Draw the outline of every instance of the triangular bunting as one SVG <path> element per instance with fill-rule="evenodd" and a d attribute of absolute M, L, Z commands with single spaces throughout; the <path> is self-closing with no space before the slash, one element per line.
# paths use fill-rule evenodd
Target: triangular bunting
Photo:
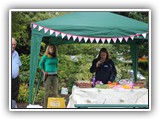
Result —
<path fill-rule="evenodd" d="M 42 30 L 44 28 L 41 26 L 39 26 L 38 31 Z"/>
<path fill-rule="evenodd" d="M 138 33 L 137 32 L 136 37 L 139 37 L 140 35 L 140 33 Z"/>
<path fill-rule="evenodd" d="M 117 39 L 118 38 L 112 38 L 113 42 L 116 43 Z"/>
<path fill-rule="evenodd" d="M 105 38 L 101 38 L 102 43 L 106 42 L 105 41 Z"/>
<path fill-rule="evenodd" d="M 91 43 L 95 40 L 93 39 L 95 38 L 91 37 L 89 38 Z"/>
<path fill-rule="evenodd" d="M 50 34 L 51 36 L 54 32 L 54 30 L 50 30 Z"/>
<path fill-rule="evenodd" d="M 89 37 L 84 37 L 85 44 L 87 42 L 88 38 Z"/>
<path fill-rule="evenodd" d="M 49 29 L 48 28 L 44 28 L 44 33 L 46 33 Z"/>
<path fill-rule="evenodd" d="M 61 32 L 62 39 L 67 35 L 63 33 L 62 33 Z"/>
<path fill-rule="evenodd" d="M 72 36 L 74 41 L 76 40 L 77 36 L 74 35 Z"/>
<path fill-rule="evenodd" d="M 125 41 L 127 42 L 129 37 L 124 37 Z"/>
<path fill-rule="evenodd" d="M 34 29 L 38 26 L 37 25 L 33 23 L 33 27 Z"/>
<path fill-rule="evenodd" d="M 143 33 L 142 35 L 145 39 L 146 37 L 147 33 Z"/>
<path fill-rule="evenodd" d="M 106 38 L 108 42 L 109 44 L 111 40 L 111 38 Z"/>
<path fill-rule="evenodd" d="M 100 38 L 95 38 L 96 42 L 99 43 Z"/>
<path fill-rule="evenodd" d="M 55 36 L 57 37 L 60 33 L 61 32 L 55 31 Z"/>
<path fill-rule="evenodd" d="M 72 35 L 68 34 L 67 35 L 68 41 L 70 39 Z"/>
<path fill-rule="evenodd" d="M 133 41 L 134 38 L 134 35 L 130 35 L 130 37 Z"/>
<path fill-rule="evenodd" d="M 82 36 L 78 36 L 79 42 L 81 41 L 83 37 Z"/>
<path fill-rule="evenodd" d="M 120 37 L 118 38 L 120 42 L 122 42 L 123 38 L 124 37 Z"/>

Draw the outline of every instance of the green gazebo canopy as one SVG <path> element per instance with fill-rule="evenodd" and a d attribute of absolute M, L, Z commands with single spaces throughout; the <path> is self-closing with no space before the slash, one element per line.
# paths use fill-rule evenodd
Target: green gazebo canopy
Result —
<path fill-rule="evenodd" d="M 57 45 L 66 44 L 80 43 L 89 44 L 100 44 L 98 43 L 105 44 L 129 44 L 131 49 L 131 53 L 134 73 L 134 77 L 135 81 L 137 80 L 138 58 L 138 45 L 148 41 L 148 24 L 139 21 L 110 12 L 74 12 L 65 15 L 33 23 L 31 23 L 32 27 L 31 42 L 31 50 L 30 67 L 29 90 L 29 104 L 31 104 L 32 99 L 31 101 L 33 91 L 34 83 L 36 75 L 38 65 L 38 61 L 40 50 L 41 43 L 42 41 L 46 43 L 47 44 L 53 44 Z"/>

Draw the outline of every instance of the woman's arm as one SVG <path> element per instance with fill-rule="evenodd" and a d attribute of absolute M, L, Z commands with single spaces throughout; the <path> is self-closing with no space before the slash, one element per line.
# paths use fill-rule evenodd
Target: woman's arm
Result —
<path fill-rule="evenodd" d="M 91 65 L 90 72 L 92 73 L 96 72 L 96 60 L 93 60 L 92 63 L 92 67 Z"/>
<path fill-rule="evenodd" d="M 39 66 L 42 72 L 44 73 L 45 71 L 43 70 L 45 70 L 44 66 L 45 68 L 44 63 L 45 65 L 46 56 L 44 55 L 40 61 L 39 64 Z"/>

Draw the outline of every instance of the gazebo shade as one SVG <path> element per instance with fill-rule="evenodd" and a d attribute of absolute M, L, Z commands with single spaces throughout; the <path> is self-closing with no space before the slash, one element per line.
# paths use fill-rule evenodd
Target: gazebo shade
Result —
<path fill-rule="evenodd" d="M 29 103 L 30 105 L 33 91 L 34 83 L 38 65 L 38 61 L 40 50 L 41 43 L 42 41 L 46 43 L 47 44 L 53 44 L 57 45 L 66 44 L 80 43 L 89 44 L 98 44 L 96 43 L 106 44 L 110 43 L 111 44 L 129 44 L 131 47 L 131 51 L 133 66 L 135 82 L 137 80 L 138 56 L 138 45 L 148 41 L 148 24 L 139 21 L 110 12 L 73 12 L 68 14 L 54 18 L 49 19 L 37 22 L 32 22 L 31 47 L 30 69 L 29 88 Z"/>

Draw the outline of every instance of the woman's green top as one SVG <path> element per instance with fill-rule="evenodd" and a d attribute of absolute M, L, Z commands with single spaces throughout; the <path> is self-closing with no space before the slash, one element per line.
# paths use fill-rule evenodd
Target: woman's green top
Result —
<path fill-rule="evenodd" d="M 43 56 L 39 64 L 40 69 L 42 70 L 42 69 L 46 72 L 51 73 L 54 72 L 52 73 L 57 73 L 58 69 L 58 61 L 57 57 L 48 57 L 47 55 L 43 55 Z"/>

